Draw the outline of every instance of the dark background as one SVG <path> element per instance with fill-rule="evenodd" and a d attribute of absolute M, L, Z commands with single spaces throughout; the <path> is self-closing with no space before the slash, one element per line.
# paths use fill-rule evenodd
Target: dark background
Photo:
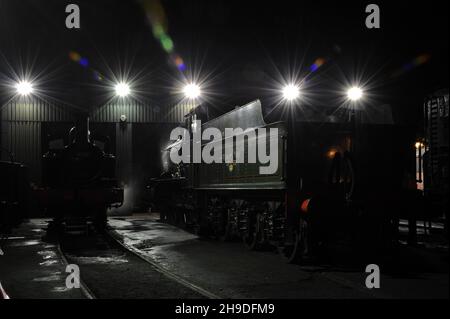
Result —
<path fill-rule="evenodd" d="M 168 56 L 154 36 L 141 1 L 109 0 L 80 0 L 76 1 L 40 0 L 0 0 L 0 63 L 1 83 L 5 84 L 13 71 L 26 70 L 38 75 L 39 85 L 45 88 L 46 96 L 81 108 L 94 107 L 109 99 L 103 87 L 92 78 L 92 70 L 97 70 L 107 78 L 114 74 L 138 75 L 137 87 L 138 97 L 159 104 L 171 103 L 180 98 L 173 90 L 189 77 L 204 79 L 205 98 L 219 113 L 232 107 L 260 97 L 266 105 L 275 104 L 279 87 L 292 78 L 304 78 L 309 72 L 310 65 L 320 56 L 328 62 L 307 78 L 308 103 L 317 106 L 339 103 L 334 100 L 352 80 L 359 79 L 366 84 L 375 104 L 392 104 L 399 119 L 412 123 L 417 122 L 424 96 L 442 87 L 448 87 L 448 5 L 446 1 L 413 2 L 409 1 L 376 1 L 381 10 L 381 30 L 367 29 L 365 7 L 372 2 L 358 1 L 305 1 L 163 0 L 168 30 L 178 54 L 184 59 L 187 70 L 181 73 L 168 60 Z M 65 28 L 65 6 L 70 3 L 77 3 L 81 10 L 81 30 L 69 30 Z M 402 73 L 397 72 L 422 53 L 431 56 L 428 62 Z M 73 49 L 89 59 L 89 68 L 84 68 L 68 59 L 68 53 Z M 3 101 L 9 97 L 4 85 L 0 94 Z"/>

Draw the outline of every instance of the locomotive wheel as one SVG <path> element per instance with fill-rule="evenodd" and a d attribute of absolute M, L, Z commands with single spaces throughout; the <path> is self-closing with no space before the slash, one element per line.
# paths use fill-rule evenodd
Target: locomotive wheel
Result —
<path fill-rule="evenodd" d="M 166 223 L 167 223 L 167 209 L 165 205 L 163 206 L 161 206 L 160 213 L 160 221 Z"/>
<path fill-rule="evenodd" d="M 254 221 L 250 221 L 249 224 L 249 229 L 247 233 L 243 236 L 243 241 L 246 246 L 249 250 L 258 250 L 260 247 L 262 237 L 261 222 L 261 218 L 260 214 L 257 214 Z"/>
<path fill-rule="evenodd" d="M 165 211 L 166 217 L 166 223 L 173 225 L 177 224 L 176 223 L 176 213 L 174 207 L 168 205 L 166 208 L 166 213 Z"/>
<path fill-rule="evenodd" d="M 179 207 L 176 207 L 174 212 L 175 220 L 175 224 L 174 225 L 181 228 L 185 228 L 186 226 L 187 217 L 183 209 Z"/>
<path fill-rule="evenodd" d="M 224 223 L 222 234 L 220 234 L 219 239 L 220 241 L 224 242 L 232 240 L 233 236 L 233 226 L 232 224 L 230 210 L 227 210 L 227 213 L 225 218 Z"/>
<path fill-rule="evenodd" d="M 334 186 L 339 193 L 341 198 L 346 200 L 350 200 L 353 196 L 355 185 L 355 175 L 353 162 L 351 156 L 350 152 L 345 152 L 343 156 L 338 152 L 335 155 L 329 174 L 329 183 Z"/>
<path fill-rule="evenodd" d="M 224 241 L 226 239 L 227 233 L 227 227 L 228 225 L 227 218 L 223 212 L 219 209 L 216 209 L 211 217 L 210 225 L 211 231 L 211 237 L 216 240 Z"/>
<path fill-rule="evenodd" d="M 184 210 L 183 209 L 182 216 L 182 224 L 183 228 L 187 228 L 189 224 L 189 220 L 187 212 Z"/>
<path fill-rule="evenodd" d="M 279 252 L 285 261 L 289 263 L 295 263 L 303 261 L 308 255 L 310 251 L 310 242 L 308 232 L 308 225 L 307 221 L 302 218 L 299 223 L 299 227 L 294 230 L 293 238 L 293 242 L 285 245 L 278 248 Z"/>
<path fill-rule="evenodd" d="M 227 224 L 225 227 L 224 231 L 219 235 L 218 236 L 218 240 L 221 240 L 219 241 L 224 242 L 231 241 L 232 237 L 231 232 L 231 226 Z"/>

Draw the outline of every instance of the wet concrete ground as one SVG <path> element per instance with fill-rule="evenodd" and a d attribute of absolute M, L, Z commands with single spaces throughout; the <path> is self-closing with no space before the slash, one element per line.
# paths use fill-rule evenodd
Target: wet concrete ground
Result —
<path fill-rule="evenodd" d="M 88 237 L 74 238 L 65 238 L 61 240 L 61 247 L 68 261 L 79 266 L 82 278 L 85 283 L 96 298 L 103 299 L 154 299 L 169 298 L 180 299 L 203 298 L 203 296 L 192 290 L 172 280 L 138 257 L 119 246 L 103 235 L 98 234 L 94 234 Z"/>
<path fill-rule="evenodd" d="M 15 230 L 10 239 L 7 240 L 1 248 L 4 254 L 0 256 L 0 280 L 5 290 L 11 299 L 23 298 L 40 299 L 74 299 L 86 298 L 81 289 L 68 289 L 65 283 L 66 277 L 70 274 L 65 272 L 66 266 L 58 251 L 57 246 L 53 243 L 47 243 L 42 241 L 42 237 L 45 232 L 43 229 L 47 224 L 46 220 L 38 219 L 24 224 L 19 228 Z"/>
<path fill-rule="evenodd" d="M 333 263 L 316 265 L 297 265 L 287 264 L 273 251 L 248 251 L 241 242 L 226 243 L 202 238 L 173 226 L 158 222 L 157 216 L 140 215 L 136 216 L 110 218 L 109 223 L 111 229 L 123 242 L 141 255 L 180 280 L 174 280 L 134 255 L 100 236 L 65 241 L 62 246 L 68 260 L 80 267 L 82 278 L 97 298 L 205 298 L 202 294 L 182 282 L 189 283 L 219 297 L 228 298 L 449 298 L 448 249 L 428 249 L 429 245 L 415 247 L 401 246 L 396 255 L 380 264 L 381 275 L 381 289 L 367 289 L 365 285 L 365 264 L 346 262 L 348 255 L 337 253 Z M 2 247 L 4 255 L 0 257 L 0 281 L 11 298 L 86 298 L 80 289 L 67 289 L 65 285 L 65 265 L 55 244 L 43 242 L 42 238 L 46 224 L 46 220 L 33 220 L 22 225 Z"/>
<path fill-rule="evenodd" d="M 199 298 L 205 298 L 202 295 L 166 277 L 150 265 L 127 251 L 105 239 L 105 236 L 94 232 L 88 236 L 80 235 L 59 237 L 60 250 L 56 243 L 46 242 L 45 231 L 48 220 L 34 219 L 15 230 L 11 237 L 2 248 L 3 255 L 0 256 L 0 282 L 11 299 L 83 299 L 88 298 L 81 289 L 74 288 L 70 289 L 66 287 L 66 279 L 69 274 L 65 272 L 67 263 L 74 264 L 79 267 L 82 280 L 95 298 L 120 299 L 132 299 L 145 298 L 149 299 L 170 298 L 180 299 Z M 65 261 L 60 253 L 64 253 Z"/>
<path fill-rule="evenodd" d="M 336 263 L 308 266 L 287 264 L 273 251 L 249 251 L 239 242 L 224 243 L 200 238 L 173 226 L 161 223 L 154 219 L 146 217 L 127 217 L 125 218 L 111 218 L 109 224 L 116 233 L 123 237 L 124 243 L 138 249 L 140 253 L 177 275 L 224 298 L 448 298 L 449 294 L 448 258 L 445 260 L 445 253 L 401 246 L 396 256 L 392 257 L 380 266 L 381 275 L 381 289 L 368 289 L 365 285 L 365 265 L 356 263 L 348 264 L 340 262 L 338 257 Z"/>

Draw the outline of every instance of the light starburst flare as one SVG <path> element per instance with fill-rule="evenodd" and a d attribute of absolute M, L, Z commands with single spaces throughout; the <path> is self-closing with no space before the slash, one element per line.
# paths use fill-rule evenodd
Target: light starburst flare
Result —
<path fill-rule="evenodd" d="M 187 98 L 191 99 L 195 99 L 201 96 L 201 89 L 197 84 L 191 83 L 192 84 L 188 84 L 184 87 L 183 92 Z"/>
<path fill-rule="evenodd" d="M 289 84 L 284 87 L 282 92 L 283 94 L 284 99 L 289 100 L 287 101 L 292 101 L 296 99 L 300 96 L 300 91 L 299 87 L 293 84 Z"/>
<path fill-rule="evenodd" d="M 126 83 L 121 82 L 121 83 L 116 84 L 115 88 L 116 94 L 117 96 L 124 97 L 128 96 L 130 93 L 130 86 Z"/>
<path fill-rule="evenodd" d="M 363 94 L 363 92 L 361 88 L 357 87 L 353 87 L 349 89 L 348 88 L 347 95 L 348 99 L 352 101 L 356 101 L 362 98 Z"/>
<path fill-rule="evenodd" d="M 16 90 L 19 95 L 26 96 L 31 94 L 34 90 L 33 86 L 30 82 L 26 81 L 19 81 L 15 86 Z"/>

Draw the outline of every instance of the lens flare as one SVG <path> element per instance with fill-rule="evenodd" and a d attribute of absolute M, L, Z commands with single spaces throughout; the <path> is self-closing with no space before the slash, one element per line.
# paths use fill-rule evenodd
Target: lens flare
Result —
<path fill-rule="evenodd" d="M 317 71 L 320 67 L 326 63 L 326 59 L 322 58 L 317 58 L 314 63 L 310 66 L 310 71 L 313 72 Z"/>
<path fill-rule="evenodd" d="M 32 93 L 33 93 L 33 86 L 30 82 L 26 81 L 22 81 L 18 83 L 15 86 L 16 89 L 18 94 L 24 96 L 28 95 Z"/>
<path fill-rule="evenodd" d="M 187 85 L 186 85 L 183 90 L 183 92 L 187 98 L 192 99 L 198 98 L 201 94 L 201 90 L 199 86 L 196 84 L 192 83 Z"/>
<path fill-rule="evenodd" d="M 356 101 L 362 98 L 363 94 L 363 92 L 361 88 L 357 87 L 351 87 L 347 92 L 347 96 L 350 100 L 355 101 Z"/>
<path fill-rule="evenodd" d="M 88 59 L 86 58 L 81 58 L 79 62 L 80 65 L 84 67 L 88 67 L 89 65 Z"/>
<path fill-rule="evenodd" d="M 292 84 L 285 86 L 283 89 L 283 95 L 284 99 L 289 100 L 287 101 L 292 101 L 298 98 L 300 94 L 300 90 L 299 90 L 298 86 Z"/>
<path fill-rule="evenodd" d="M 79 62 L 81 60 L 81 56 L 78 52 L 74 51 L 70 51 L 69 54 L 69 58 L 74 62 Z"/>
<path fill-rule="evenodd" d="M 121 97 L 125 97 L 130 94 L 130 88 L 128 84 L 124 83 L 117 83 L 115 87 L 116 95 L 117 95 Z"/>
<path fill-rule="evenodd" d="M 186 69 L 186 65 L 179 53 L 176 52 L 174 40 L 169 34 L 168 26 L 169 22 L 163 5 L 160 0 L 142 0 L 141 4 L 146 14 L 148 20 L 152 28 L 153 35 L 159 42 L 164 51 L 169 55 L 169 60 L 172 65 L 176 66 L 179 71 L 184 72 Z"/>
<path fill-rule="evenodd" d="M 407 72 L 411 71 L 416 68 L 429 62 L 431 58 L 431 54 L 427 53 L 422 53 L 424 54 L 419 55 L 408 62 L 403 64 L 402 67 L 398 69 L 391 74 L 391 77 L 397 77 L 402 75 L 406 73 Z"/>

